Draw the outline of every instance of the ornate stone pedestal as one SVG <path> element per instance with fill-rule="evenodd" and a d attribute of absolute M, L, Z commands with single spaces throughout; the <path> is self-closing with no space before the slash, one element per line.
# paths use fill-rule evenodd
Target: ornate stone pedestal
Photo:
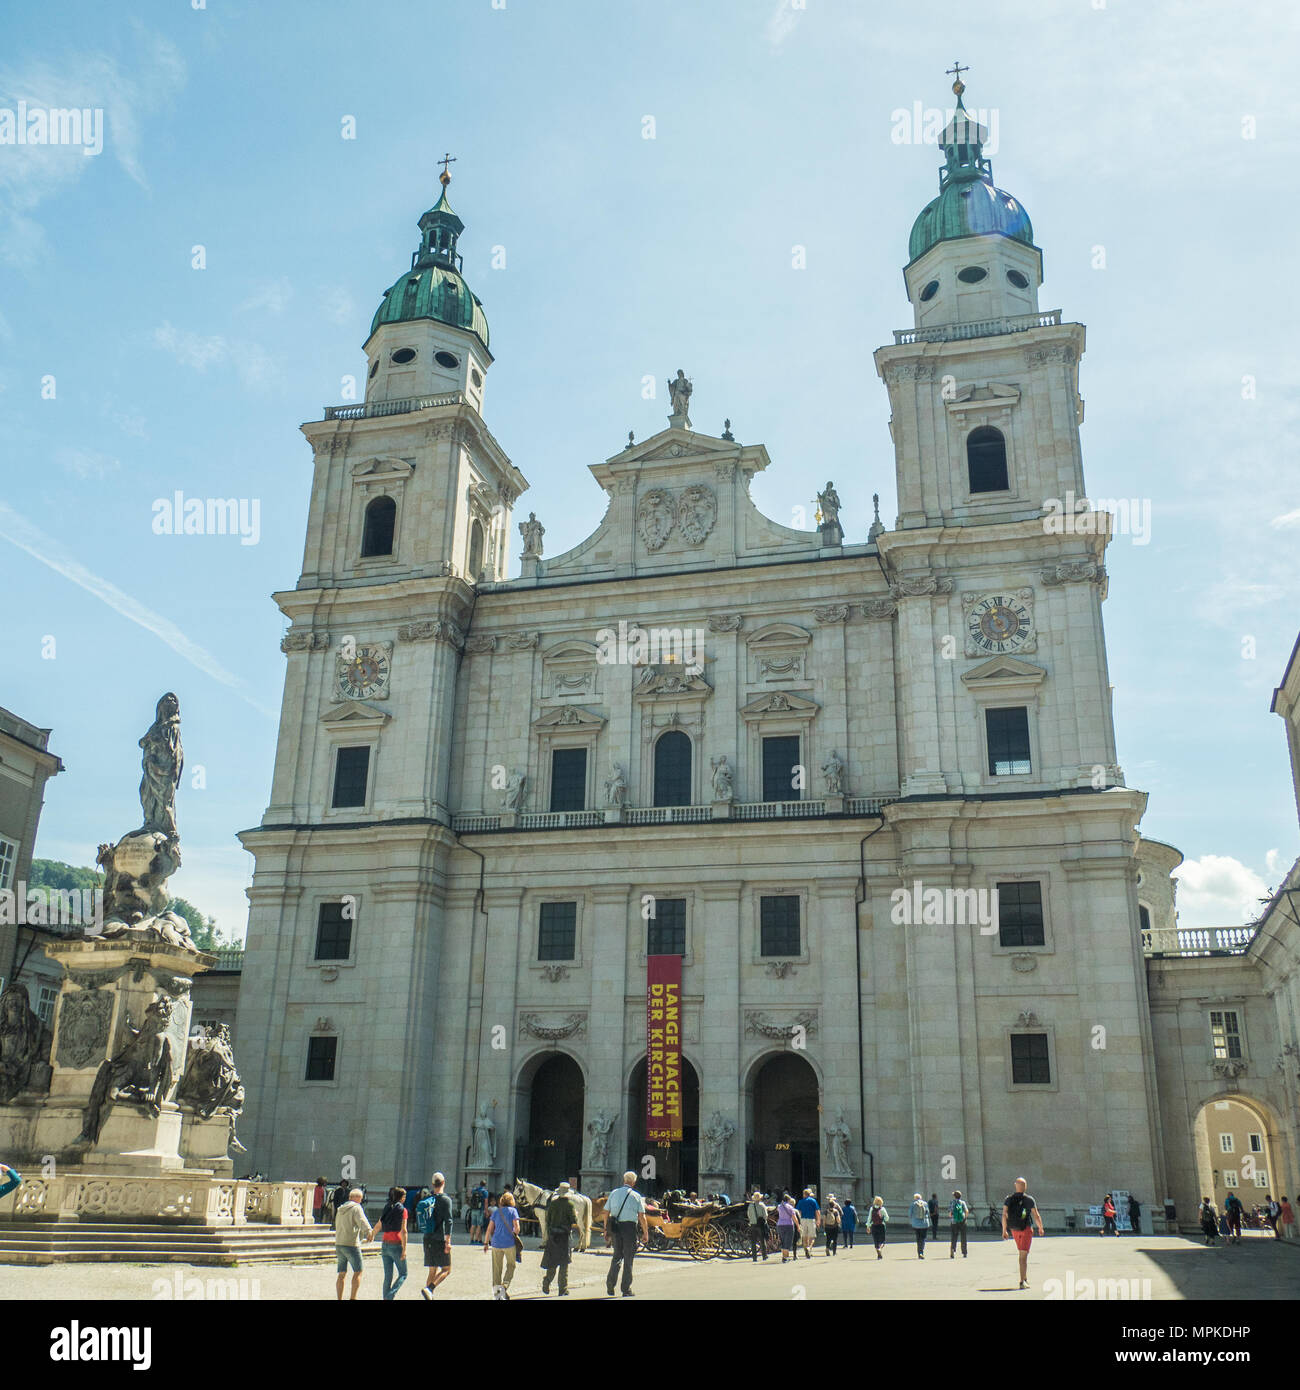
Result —
<path fill-rule="evenodd" d="M 711 819 L 730 819 L 732 816 L 732 801 L 728 800 L 714 800 L 711 804 Z"/>
<path fill-rule="evenodd" d="M 485 1186 L 492 1197 L 498 1199 L 504 1190 L 501 1168 L 470 1167 L 465 1170 L 467 1187 L 464 1194 L 460 1194 L 462 1207 L 467 1201 L 469 1192 L 481 1183 Z M 460 1211 L 456 1210 L 454 1216 L 459 1224 Z"/>

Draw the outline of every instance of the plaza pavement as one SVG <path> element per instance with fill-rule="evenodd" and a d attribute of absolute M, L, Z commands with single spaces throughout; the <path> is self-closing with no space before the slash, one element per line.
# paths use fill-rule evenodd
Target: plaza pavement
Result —
<path fill-rule="evenodd" d="M 755 1266 L 749 1259 L 698 1262 L 681 1255 L 638 1256 L 634 1268 L 635 1300 L 902 1300 L 1037 1301 L 1046 1298 L 1048 1281 L 1058 1280 L 1063 1298 L 1096 1295 L 1096 1280 L 1124 1280 L 1123 1293 L 1139 1299 L 1293 1300 L 1300 1296 L 1300 1242 L 1281 1243 L 1266 1235 L 1247 1235 L 1240 1246 L 1205 1247 L 1192 1237 L 1052 1235 L 1034 1241 L 1029 1268 L 1030 1289 L 1018 1292 L 1015 1247 L 987 1234 L 971 1242 L 969 1258 L 950 1260 L 945 1231 L 918 1261 L 910 1231 L 892 1232 L 882 1261 L 876 1261 L 870 1242 L 829 1258 L 820 1247 L 811 1259 L 783 1266 L 777 1255 Z M 164 1280 L 170 1293 L 195 1298 L 199 1281 L 241 1282 L 239 1296 L 275 1301 L 333 1299 L 335 1273 L 331 1262 L 291 1265 L 243 1265 L 232 1268 L 180 1265 L 90 1264 L 26 1267 L 0 1265 L 0 1301 L 28 1299 L 149 1300 L 159 1296 L 155 1281 Z M 454 1248 L 452 1274 L 434 1301 L 491 1300 L 489 1258 L 460 1238 Z M 608 1255 L 600 1249 L 576 1257 L 570 1271 L 571 1303 L 604 1298 Z M 541 1300 L 540 1252 L 529 1245 L 512 1285 L 512 1300 Z M 409 1277 L 397 1300 L 419 1302 L 424 1275 L 419 1245 L 409 1246 Z M 382 1275 L 376 1248 L 366 1254 L 360 1299 L 379 1302 Z"/>

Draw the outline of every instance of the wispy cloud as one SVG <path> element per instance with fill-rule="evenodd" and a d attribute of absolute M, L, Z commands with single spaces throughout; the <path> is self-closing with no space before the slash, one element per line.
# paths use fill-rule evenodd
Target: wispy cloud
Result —
<path fill-rule="evenodd" d="M 1275 529 L 1279 529 L 1300 526 L 1300 508 L 1299 508 L 1270 519 L 1269 525 Z"/>
<path fill-rule="evenodd" d="M 90 450 L 68 447 L 57 449 L 55 460 L 59 467 L 81 480 L 101 479 L 120 469 L 120 463 L 118 459 L 105 454 Z"/>
<path fill-rule="evenodd" d="M 169 354 L 182 365 L 204 373 L 210 366 L 231 364 L 245 387 L 252 389 L 268 389 L 281 381 L 280 369 L 267 351 L 256 343 L 231 341 L 221 334 L 203 335 L 176 328 L 167 320 L 153 332 L 154 345 Z"/>
<path fill-rule="evenodd" d="M 765 27 L 765 39 L 774 48 L 781 48 L 797 26 L 804 12 L 802 8 L 797 8 L 794 0 L 777 0 L 776 6 L 769 18 Z"/>
<path fill-rule="evenodd" d="M 318 300 L 328 319 L 337 324 L 349 324 L 357 317 L 354 299 L 348 291 L 342 287 L 333 286 L 322 289 Z"/>
<path fill-rule="evenodd" d="M 173 623 L 88 569 L 65 551 L 58 543 L 5 504 L 0 501 L 0 536 L 86 591 L 128 620 L 150 632 L 190 664 L 233 691 L 237 696 L 266 717 L 275 718 L 277 714 L 248 695 L 240 678 L 227 670 L 204 648 L 193 641 Z"/>
<path fill-rule="evenodd" d="M 286 277 L 280 277 L 259 287 L 235 308 L 236 313 L 263 311 L 278 315 L 282 313 L 291 301 L 293 293 L 292 286 Z"/>

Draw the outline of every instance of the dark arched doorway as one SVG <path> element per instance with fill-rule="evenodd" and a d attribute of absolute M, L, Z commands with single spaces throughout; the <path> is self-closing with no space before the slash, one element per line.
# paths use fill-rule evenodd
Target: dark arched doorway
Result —
<path fill-rule="evenodd" d="M 820 1187 L 820 1137 L 818 1121 L 819 1082 L 809 1062 L 791 1051 L 770 1056 L 755 1073 L 752 1085 L 752 1138 L 747 1151 L 747 1184 L 757 1184 L 765 1191 L 788 1190 L 797 1198 L 805 1186 Z"/>
<path fill-rule="evenodd" d="M 533 1073 L 526 1106 L 527 1128 L 515 1146 L 515 1176 L 549 1188 L 564 1180 L 572 1181 L 579 1173 L 582 1156 L 582 1135 L 586 1085 L 577 1062 L 566 1054 L 558 1053 L 543 1059 Z"/>
<path fill-rule="evenodd" d="M 700 1092 L 698 1074 L 689 1060 L 682 1059 L 683 1140 L 679 1143 L 650 1143 L 646 1137 L 646 1061 L 643 1057 L 633 1070 L 628 1091 L 629 1117 L 628 1168 L 639 1174 L 638 1189 L 656 1196 L 671 1189 L 682 1189 L 689 1193 L 698 1187 L 699 1176 L 698 1161 Z M 646 1155 L 655 1159 L 655 1177 L 644 1177 Z"/>

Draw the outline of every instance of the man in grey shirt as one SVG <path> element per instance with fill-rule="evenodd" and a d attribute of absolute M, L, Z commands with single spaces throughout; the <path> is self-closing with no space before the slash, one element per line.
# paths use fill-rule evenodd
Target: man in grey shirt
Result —
<path fill-rule="evenodd" d="M 349 1199 L 337 1212 L 335 1221 L 337 1268 L 336 1292 L 338 1300 L 342 1301 L 346 1274 L 349 1267 L 353 1271 L 350 1298 L 356 1301 L 362 1274 L 362 1259 L 361 1244 L 371 1239 L 374 1233 L 361 1205 L 362 1193 L 361 1188 L 354 1188 L 348 1193 Z"/>

